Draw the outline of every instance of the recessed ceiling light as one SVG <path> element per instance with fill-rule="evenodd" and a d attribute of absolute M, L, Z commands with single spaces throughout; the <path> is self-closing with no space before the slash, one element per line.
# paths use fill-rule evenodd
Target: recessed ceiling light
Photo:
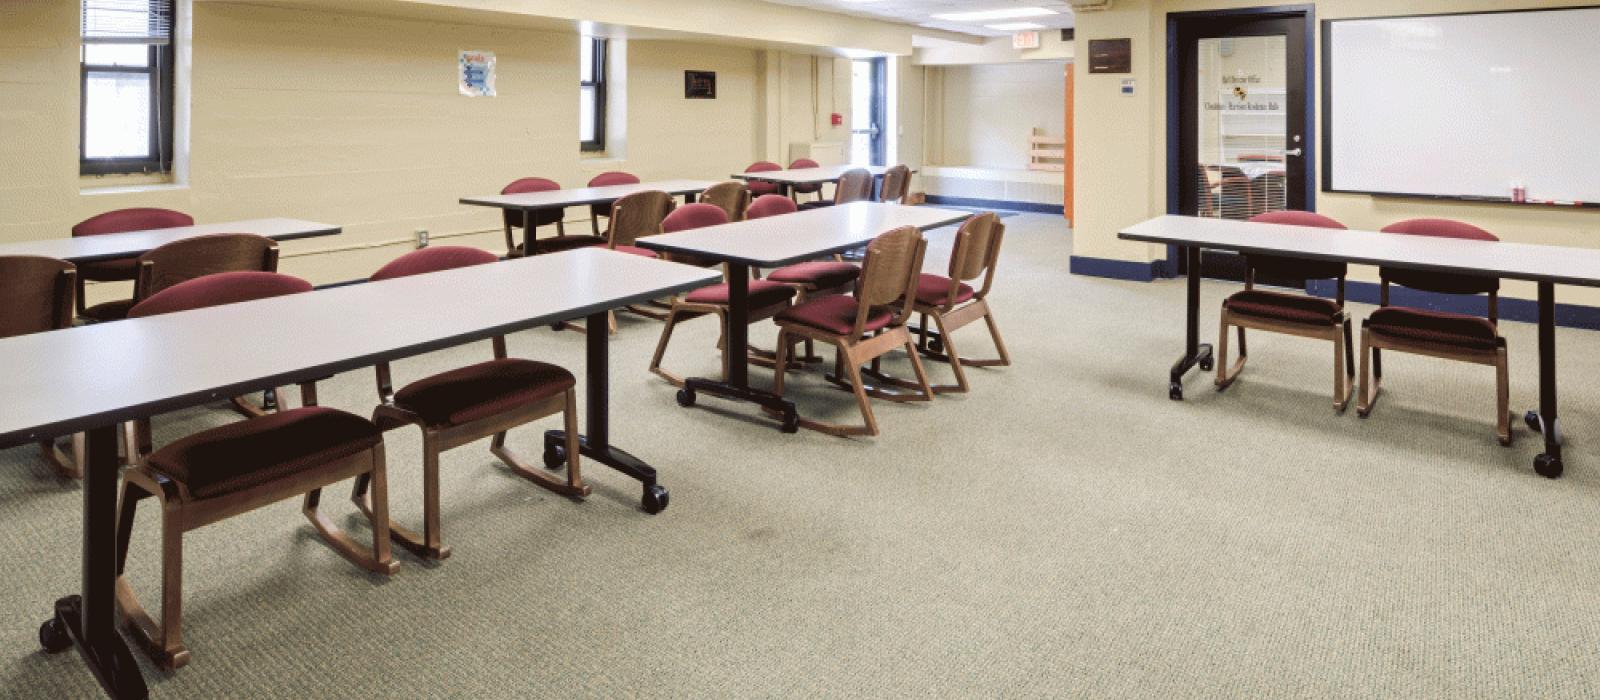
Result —
<path fill-rule="evenodd" d="M 947 21 L 964 22 L 976 22 L 1046 16 L 1059 14 L 1052 10 L 1040 7 L 1025 7 L 980 11 L 938 14 L 932 15 L 934 19 Z"/>
<path fill-rule="evenodd" d="M 1032 22 L 1013 22 L 1009 23 L 989 24 L 985 28 L 1001 31 L 1023 31 L 1044 29 L 1045 25 Z"/>

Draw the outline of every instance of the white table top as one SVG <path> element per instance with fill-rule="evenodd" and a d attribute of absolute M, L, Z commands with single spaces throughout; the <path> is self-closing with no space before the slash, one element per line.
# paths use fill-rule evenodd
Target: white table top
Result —
<path fill-rule="evenodd" d="M 732 177 L 739 179 L 792 184 L 812 184 L 838 181 L 846 171 L 860 168 L 868 170 L 874 177 L 882 177 L 887 170 L 887 166 L 866 166 L 839 165 L 821 167 L 759 172 L 733 173 Z"/>
<path fill-rule="evenodd" d="M 342 229 L 334 225 L 287 218 L 269 218 L 110 234 L 0 244 L 0 256 L 29 255 L 49 257 L 77 263 L 137 256 L 173 241 L 204 235 L 223 233 L 250 233 L 281 241 L 338 234 Z"/>
<path fill-rule="evenodd" d="M 1158 217 L 1127 228 L 1118 235 L 1122 239 L 1252 253 L 1268 253 L 1291 257 L 1450 272 L 1490 277 L 1600 287 L 1600 249 L 1452 239 L 1351 230 L 1340 230 L 1171 215 Z"/>
<path fill-rule="evenodd" d="M 968 212 L 930 207 L 868 202 L 857 202 L 643 238 L 635 243 L 641 247 L 763 267 L 776 267 L 858 247 L 887 231 L 903 226 L 912 226 L 925 230 L 963 221 L 973 215 Z"/>
<path fill-rule="evenodd" d="M 287 385 L 501 334 L 577 317 L 718 282 L 721 272 L 600 249 L 584 249 L 269 299 L 0 339 L 0 386 L 0 445 L 30 442 L 276 386 Z"/>
<path fill-rule="evenodd" d="M 622 197 L 639 192 L 650 191 L 664 191 L 675 195 L 696 194 L 718 183 L 713 181 L 679 179 L 633 184 L 558 190 L 504 195 L 498 194 L 463 198 L 458 201 L 462 204 L 516 210 L 536 210 L 611 202 Z"/>

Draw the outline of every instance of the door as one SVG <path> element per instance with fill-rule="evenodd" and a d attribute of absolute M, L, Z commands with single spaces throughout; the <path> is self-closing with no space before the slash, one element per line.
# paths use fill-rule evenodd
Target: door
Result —
<path fill-rule="evenodd" d="M 1267 8 L 1223 13 L 1175 13 L 1169 17 L 1169 124 L 1176 124 L 1175 144 L 1169 144 L 1169 210 L 1177 214 L 1243 220 L 1269 211 L 1309 209 L 1313 199 L 1312 114 L 1310 109 L 1307 43 L 1310 8 Z M 1203 271 L 1206 275 L 1241 280 L 1244 272 L 1242 257 L 1224 253 L 1208 253 Z"/>
<path fill-rule="evenodd" d="M 886 96 L 886 59 L 880 58 L 852 60 L 852 83 L 851 136 L 850 159 L 853 166 L 885 166 L 887 113 Z"/>

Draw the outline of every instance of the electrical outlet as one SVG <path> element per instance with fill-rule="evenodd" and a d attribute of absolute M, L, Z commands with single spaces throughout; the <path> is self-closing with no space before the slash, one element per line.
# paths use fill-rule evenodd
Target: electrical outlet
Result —
<path fill-rule="evenodd" d="M 418 249 L 429 247 L 429 232 L 425 229 L 417 229 L 415 232 L 415 244 Z"/>

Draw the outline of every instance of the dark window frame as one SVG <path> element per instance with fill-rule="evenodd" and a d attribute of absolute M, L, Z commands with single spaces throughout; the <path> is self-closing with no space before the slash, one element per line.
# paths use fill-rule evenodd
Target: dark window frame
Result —
<path fill-rule="evenodd" d="M 145 66 L 119 66 L 88 63 L 84 45 L 80 43 L 80 106 L 79 143 L 80 175 L 166 173 L 171 171 L 173 162 L 175 93 L 176 23 L 176 0 L 166 0 L 167 10 L 174 19 L 172 33 L 165 44 L 152 44 L 147 47 L 149 54 Z M 85 155 L 88 105 L 87 84 L 90 74 L 113 74 L 117 73 L 142 74 L 149 76 L 150 95 L 149 126 L 150 141 L 147 155 L 143 157 L 89 158 Z"/>
<path fill-rule="evenodd" d="M 584 87 L 594 87 L 594 110 L 593 139 L 580 141 L 581 152 L 601 152 L 605 150 L 606 139 L 607 103 L 608 46 L 606 38 L 584 37 L 584 41 L 589 41 L 594 53 L 592 80 L 582 80 L 580 75 L 580 96 Z"/>

